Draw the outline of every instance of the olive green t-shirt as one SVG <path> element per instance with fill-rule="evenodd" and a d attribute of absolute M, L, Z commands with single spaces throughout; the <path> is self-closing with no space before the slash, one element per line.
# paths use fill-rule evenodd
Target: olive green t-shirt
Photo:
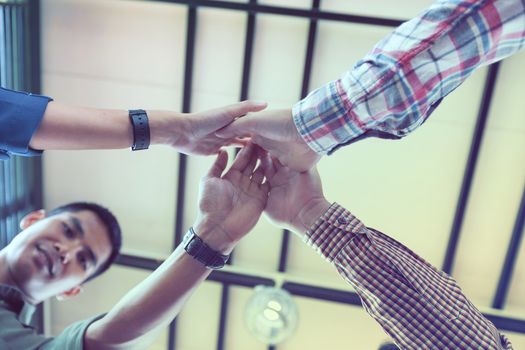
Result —
<path fill-rule="evenodd" d="M 89 325 L 103 316 L 103 314 L 90 319 L 77 322 L 68 327 L 56 337 L 46 337 L 37 333 L 33 327 L 29 325 L 35 307 L 24 302 L 20 291 L 13 287 L 5 285 L 0 285 L 0 349 L 5 350 L 29 350 L 36 349 L 49 350 L 51 349 L 82 350 L 84 333 Z"/>

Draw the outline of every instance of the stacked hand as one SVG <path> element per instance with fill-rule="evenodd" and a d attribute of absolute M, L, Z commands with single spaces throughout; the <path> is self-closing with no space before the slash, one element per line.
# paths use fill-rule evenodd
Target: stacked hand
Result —
<path fill-rule="evenodd" d="M 178 118 L 173 116 L 171 112 L 165 112 L 163 125 L 158 130 L 158 138 L 160 143 L 169 144 L 181 153 L 197 155 L 207 155 L 216 154 L 221 147 L 231 145 L 243 145 L 247 142 L 240 140 L 235 134 L 231 137 L 219 137 L 214 133 L 218 130 L 228 125 L 238 118 L 243 116 L 251 112 L 256 112 L 266 108 L 266 103 L 251 101 L 245 101 L 231 105 L 203 112 L 183 114 Z"/>
<path fill-rule="evenodd" d="M 304 234 L 323 213 L 329 208 L 330 204 L 325 198 L 323 194 L 321 180 L 315 167 L 305 172 L 296 171 L 282 165 L 279 160 L 274 157 L 268 156 L 265 159 L 265 174 L 270 187 L 267 204 L 266 203 L 265 212 L 271 221 L 282 227 L 286 228 L 300 234 Z"/>
<path fill-rule="evenodd" d="M 250 231 L 257 222 L 266 204 L 269 188 L 268 183 L 264 181 L 264 162 L 256 166 L 257 161 L 266 153 L 249 142 L 239 153 L 229 170 L 223 175 L 228 159 L 227 152 L 221 151 L 208 173 L 201 181 L 199 195 L 199 210 L 197 219 L 194 226 L 196 233 L 204 239 L 206 243 L 216 249 L 226 253 L 230 252 L 240 239 Z"/>
<path fill-rule="evenodd" d="M 199 214 L 194 230 L 211 246 L 228 253 L 256 224 L 263 210 L 272 221 L 281 226 L 301 234 L 305 232 L 330 206 L 323 195 L 321 181 L 315 166 L 320 157 L 302 139 L 293 123 L 290 110 L 253 113 L 235 120 L 221 130 L 205 136 L 208 145 L 219 147 L 226 142 L 239 143 L 248 142 L 242 137 L 249 137 L 250 142 L 243 148 L 228 171 L 223 175 L 227 161 L 227 154 L 222 150 L 209 172 L 202 180 L 200 188 Z M 215 120 L 214 124 L 207 122 L 211 130 L 221 124 L 210 111 L 209 121 Z M 233 112 L 223 119 L 225 123 L 233 115 L 238 112 Z"/>
<path fill-rule="evenodd" d="M 319 160 L 321 156 L 312 150 L 304 141 L 293 122 L 291 110 L 273 110 L 254 113 L 250 113 L 244 117 L 237 119 L 223 129 L 218 131 L 216 135 L 230 141 L 243 137 L 250 137 L 252 142 L 260 146 L 269 152 L 278 159 L 283 164 L 295 170 L 304 171 L 311 169 Z"/>

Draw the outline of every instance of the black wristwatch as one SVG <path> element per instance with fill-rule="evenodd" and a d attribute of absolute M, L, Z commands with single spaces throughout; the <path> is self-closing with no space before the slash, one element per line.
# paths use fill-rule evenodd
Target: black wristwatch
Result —
<path fill-rule="evenodd" d="M 133 131 L 133 141 L 132 150 L 135 151 L 141 150 L 148 149 L 150 142 L 150 133 L 149 122 L 147 114 L 145 110 L 140 109 L 136 110 L 129 110 L 129 116 Z"/>
<path fill-rule="evenodd" d="M 216 270 L 224 267 L 230 256 L 231 255 L 224 255 L 214 250 L 207 245 L 195 232 L 191 226 L 184 238 L 183 242 L 185 251 L 196 260 L 200 262 L 208 268 Z"/>

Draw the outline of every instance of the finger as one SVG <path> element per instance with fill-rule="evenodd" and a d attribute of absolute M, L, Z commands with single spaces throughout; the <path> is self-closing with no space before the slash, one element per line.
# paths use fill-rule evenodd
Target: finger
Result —
<path fill-rule="evenodd" d="M 259 188 L 266 193 L 268 193 L 269 192 L 271 188 L 269 183 L 270 182 L 266 181 L 261 185 L 260 184 Z"/>
<path fill-rule="evenodd" d="M 257 145 L 255 145 L 255 150 L 257 155 L 258 161 L 257 170 L 260 169 L 264 179 L 264 175 L 266 171 L 267 162 L 266 164 L 264 160 L 267 156 L 268 158 L 268 152 L 264 149 L 260 147 Z M 260 184 L 263 182 L 261 181 L 258 183 Z"/>
<path fill-rule="evenodd" d="M 225 107 L 225 113 L 231 118 L 238 118 L 247 114 L 248 113 L 261 111 L 267 107 L 267 102 L 261 101 L 246 100 L 241 102 L 234 104 Z"/>
<path fill-rule="evenodd" d="M 260 148 L 265 150 L 266 151 L 274 154 L 283 153 L 283 147 L 287 147 L 287 145 L 281 142 L 276 141 L 266 137 L 261 136 L 257 134 L 253 134 L 251 139 L 253 143 L 259 147 Z"/>
<path fill-rule="evenodd" d="M 226 150 L 226 148 L 230 147 L 234 148 L 235 154 L 235 155 L 250 142 L 250 138 L 233 138 L 228 140 L 224 139 L 220 139 L 221 141 L 220 145 L 216 148 Z"/>
<path fill-rule="evenodd" d="M 222 138 L 244 137 L 251 136 L 251 133 L 256 130 L 257 120 L 256 116 L 248 115 L 248 116 L 241 118 L 235 120 L 228 125 L 221 129 L 216 131 L 215 134 L 217 137 Z"/>
<path fill-rule="evenodd" d="M 236 120 L 226 127 L 216 132 L 217 137 L 227 138 L 235 136 L 252 135 L 258 135 L 267 137 L 273 140 L 284 142 L 294 142 L 301 137 L 293 121 L 292 113 L 290 109 L 284 109 L 282 110 L 268 110 L 255 113 L 251 113 L 242 118 Z"/>
<path fill-rule="evenodd" d="M 273 156 L 271 156 L 273 166 L 274 166 L 276 170 L 280 169 L 280 168 L 284 167 L 284 166 L 277 157 Z"/>
<path fill-rule="evenodd" d="M 227 172 L 236 171 L 242 172 L 246 166 L 247 166 L 251 159 L 251 154 L 252 156 L 254 146 L 252 143 L 248 143 L 245 147 L 241 149 L 234 161 L 229 171 Z"/>
<path fill-rule="evenodd" d="M 229 141 L 228 145 L 231 146 L 237 146 L 241 148 L 246 146 L 249 143 L 250 139 L 248 138 L 241 138 L 237 137 Z"/>
<path fill-rule="evenodd" d="M 262 184 L 263 181 L 265 177 L 264 172 L 264 167 L 261 162 L 256 170 L 253 173 L 251 178 L 252 182 L 258 184 L 258 185 Z"/>
<path fill-rule="evenodd" d="M 254 159 L 253 165 L 252 163 L 250 163 L 251 169 L 247 169 L 250 171 L 249 172 L 245 170 L 245 174 L 247 175 L 253 173 L 256 163 L 257 165 L 258 163 L 257 168 L 262 167 L 263 173 L 264 175 L 264 164 L 262 164 L 262 160 L 268 153 L 267 151 L 256 144 L 254 144 L 254 152 L 252 156 Z"/>
<path fill-rule="evenodd" d="M 269 157 L 269 152 L 265 149 L 261 147 L 257 146 L 257 149 L 258 157 L 260 161 L 260 163 L 264 170 L 268 164 L 264 162 L 264 159 L 268 157 Z"/>
<path fill-rule="evenodd" d="M 222 150 L 220 150 L 213 164 L 207 174 L 208 177 L 220 177 L 224 171 L 228 161 L 228 155 L 226 151 Z"/>
<path fill-rule="evenodd" d="M 209 130 L 215 131 L 221 128 L 226 126 L 231 123 L 236 119 L 245 115 L 251 112 L 257 112 L 262 110 L 268 106 L 266 102 L 251 101 L 247 100 L 234 104 L 224 107 L 205 112 L 208 120 L 207 126 Z"/>
<path fill-rule="evenodd" d="M 271 155 L 267 153 L 266 153 L 262 159 L 261 160 L 261 161 L 264 165 L 265 176 L 268 181 L 271 181 L 276 172 L 276 170 L 272 161 Z"/>
<path fill-rule="evenodd" d="M 253 172 L 259 159 L 257 155 L 257 151 L 255 145 L 254 148 L 250 157 L 250 159 L 248 163 L 244 169 L 242 171 L 243 175 L 248 176 L 250 176 Z"/>

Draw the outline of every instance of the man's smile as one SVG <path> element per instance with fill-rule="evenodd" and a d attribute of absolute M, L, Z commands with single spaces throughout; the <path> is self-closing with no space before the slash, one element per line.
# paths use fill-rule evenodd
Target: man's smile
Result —
<path fill-rule="evenodd" d="M 42 244 L 37 244 L 36 246 L 37 250 L 45 259 L 45 265 L 46 263 L 48 273 L 50 277 L 54 277 L 56 274 L 56 268 L 55 268 L 58 258 L 52 251 L 51 253 L 46 249 L 44 248 Z"/>

